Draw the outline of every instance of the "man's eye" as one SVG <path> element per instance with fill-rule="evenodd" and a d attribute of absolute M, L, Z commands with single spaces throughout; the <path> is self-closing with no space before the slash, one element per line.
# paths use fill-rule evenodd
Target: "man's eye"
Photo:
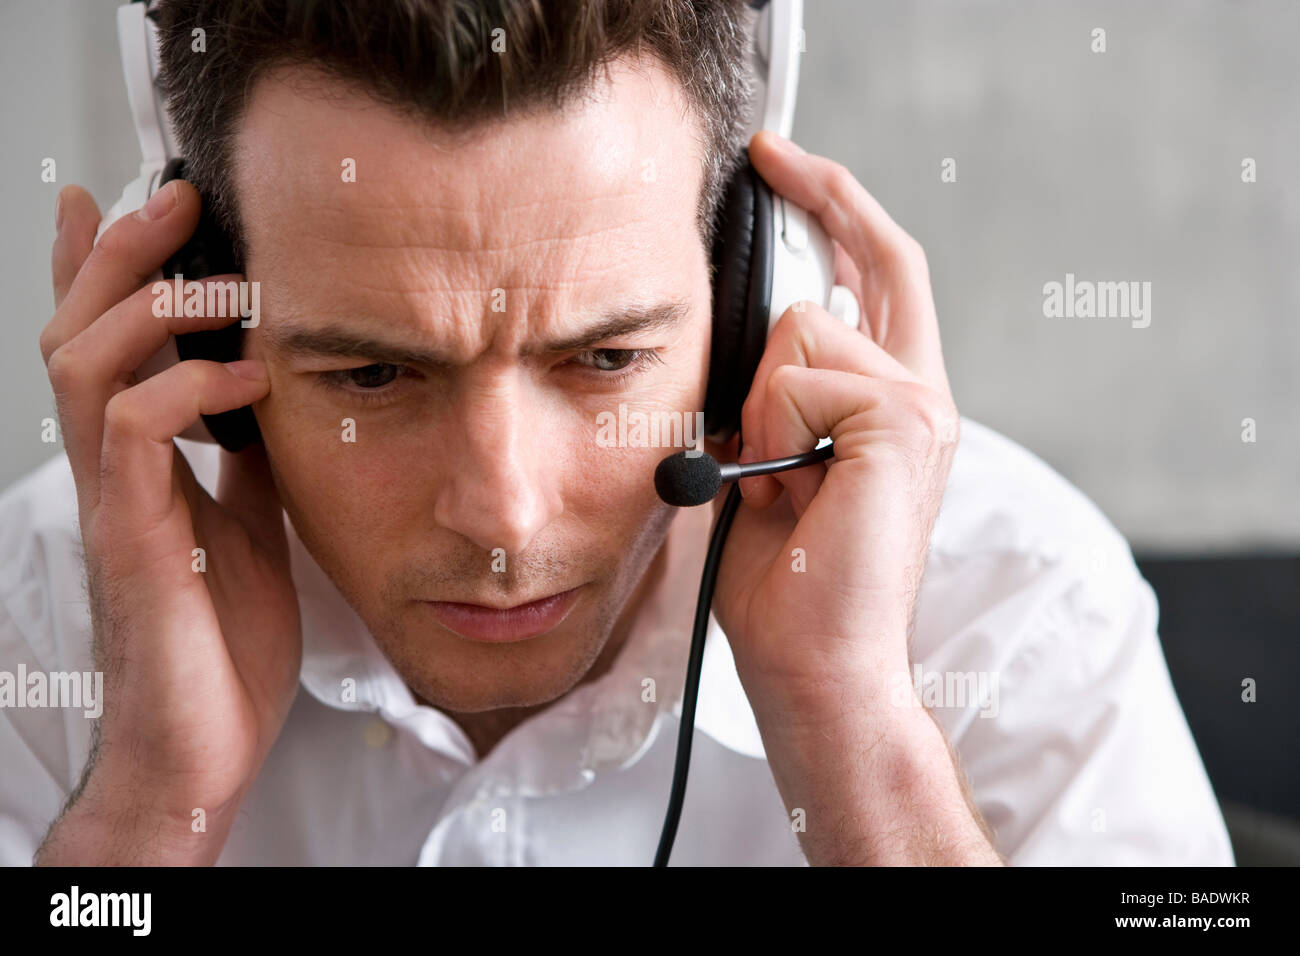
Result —
<path fill-rule="evenodd" d="M 321 372 L 318 377 L 321 384 L 346 396 L 352 400 L 379 404 L 396 400 L 402 391 L 402 384 L 396 380 L 410 377 L 415 373 L 409 367 L 387 363 L 375 363 L 365 366 Z"/>
<path fill-rule="evenodd" d="M 346 383 L 364 390 L 381 388 L 396 379 L 401 369 L 400 366 L 384 363 L 377 363 L 362 367 L 344 370 L 339 373 Z"/>
<path fill-rule="evenodd" d="M 597 371 L 611 373 L 625 370 L 635 366 L 657 360 L 658 356 L 650 349 L 596 349 L 579 353 L 574 357 L 578 364 L 586 365 Z"/>

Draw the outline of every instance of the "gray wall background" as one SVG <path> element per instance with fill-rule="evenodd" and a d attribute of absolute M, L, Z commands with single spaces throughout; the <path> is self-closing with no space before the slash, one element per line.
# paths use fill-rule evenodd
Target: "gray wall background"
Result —
<path fill-rule="evenodd" d="M 1163 0 L 1072 3 L 994 0 L 901 3 L 807 0 L 805 60 L 794 136 L 806 149 L 842 161 L 927 250 L 952 386 L 961 411 L 1034 450 L 1095 500 L 1139 550 L 1165 552 L 1300 548 L 1300 277 L 1300 194 L 1295 183 L 1300 153 L 1300 8 L 1293 0 Z M 48 275 L 54 196 L 66 182 L 84 184 L 107 210 L 139 161 L 118 63 L 113 0 L 6 0 L 0 10 L 0 99 L 5 137 L 0 152 L 0 278 L 6 291 L 7 335 L 0 353 L 0 486 L 62 450 L 40 442 L 40 420 L 55 413 L 36 340 L 53 307 Z M 1081 280 L 1152 282 L 1151 325 L 1137 330 L 1124 319 L 1045 319 L 1042 286 L 1069 273 Z M 58 184 L 40 182 L 42 158 L 57 159 Z M 1240 181 L 1245 156 L 1257 161 L 1257 183 Z M 1092 30 L 1106 29 L 1107 52 L 1092 53 Z M 940 182 L 941 162 L 955 159 L 957 182 Z M 1243 444 L 1241 422 L 1254 418 L 1258 441 Z"/>

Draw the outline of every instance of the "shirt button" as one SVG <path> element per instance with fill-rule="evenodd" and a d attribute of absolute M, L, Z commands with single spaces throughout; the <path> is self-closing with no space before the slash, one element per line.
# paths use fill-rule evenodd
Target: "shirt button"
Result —
<path fill-rule="evenodd" d="M 384 748 L 392 737 L 392 729 L 385 721 L 379 718 L 375 718 L 368 722 L 363 731 L 364 740 L 367 746 L 375 749 Z"/>

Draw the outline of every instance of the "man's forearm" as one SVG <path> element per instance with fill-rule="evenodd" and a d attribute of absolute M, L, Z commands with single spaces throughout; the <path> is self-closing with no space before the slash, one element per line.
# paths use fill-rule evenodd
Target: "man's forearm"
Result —
<path fill-rule="evenodd" d="M 898 707 L 883 700 L 841 711 L 823 721 L 800 722 L 794 734 L 779 735 L 778 754 L 768 752 L 776 783 L 792 815 L 803 850 L 811 865 L 1000 865 L 1004 862 L 992 845 L 987 827 L 970 801 L 966 785 L 940 728 L 923 707 Z"/>

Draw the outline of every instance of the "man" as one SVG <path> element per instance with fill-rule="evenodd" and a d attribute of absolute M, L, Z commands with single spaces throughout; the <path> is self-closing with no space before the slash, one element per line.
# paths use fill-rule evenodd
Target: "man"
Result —
<path fill-rule="evenodd" d="M 140 382 L 132 372 L 173 334 L 224 325 L 229 319 L 157 317 L 148 277 L 194 230 L 201 200 L 189 182 L 170 185 L 92 244 L 100 214 L 84 190 L 61 193 L 53 265 L 56 312 L 40 336 L 69 456 L 11 490 L 0 509 L 9 565 L 0 647 L 29 670 L 94 669 L 104 673 L 102 718 L 49 710 L 4 712 L 0 847 L 7 862 L 72 863 L 649 863 L 667 798 L 685 653 L 711 510 L 673 511 L 649 490 L 663 448 L 608 447 L 594 439 L 600 415 L 619 408 L 675 412 L 702 408 L 710 345 L 709 224 L 736 142 L 743 96 L 741 3 L 556 3 L 542 23 L 532 3 L 376 2 L 323 5 L 309 22 L 277 2 L 163 4 L 164 74 L 191 178 L 237 238 L 246 278 L 261 283 L 261 319 L 234 365 L 188 361 Z M 923 252 L 844 169 L 766 134 L 749 144 L 754 165 L 774 189 L 817 215 L 838 246 L 838 273 L 863 306 L 857 333 L 809 303 L 782 316 L 744 406 L 742 461 L 784 456 L 834 438 L 834 462 L 748 481 L 718 580 L 692 773 L 673 862 L 707 864 L 1231 863 L 1226 833 L 1160 656 L 1153 599 L 1121 539 L 1081 496 L 1024 451 L 955 414 Z M 252 404 L 265 443 L 235 455 L 173 439 L 206 415 Z M 77 595 L 75 498 L 89 602 Z"/>

